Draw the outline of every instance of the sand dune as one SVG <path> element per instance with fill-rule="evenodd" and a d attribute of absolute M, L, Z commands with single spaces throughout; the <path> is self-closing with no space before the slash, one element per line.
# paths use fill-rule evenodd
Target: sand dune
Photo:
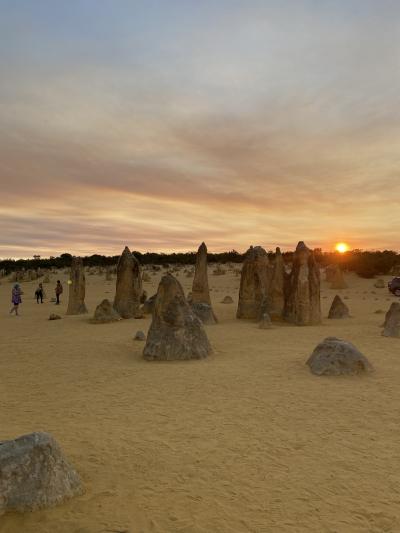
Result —
<path fill-rule="evenodd" d="M 115 281 L 105 281 L 105 276 L 87 276 L 86 299 L 89 315 L 66 316 L 67 293 L 59 309 L 48 301 L 38 306 L 33 298 L 36 282 L 25 283 L 21 317 L 8 316 L 11 285 L 4 280 L 0 286 L 2 310 L 0 317 L 0 438 L 5 439 L 40 429 L 53 434 L 81 476 L 87 490 L 84 495 L 55 508 L 24 515 L 8 514 L 0 518 L 0 533 L 98 533 L 102 532 L 161 533 L 367 532 L 400 531 L 400 340 L 379 336 L 384 315 L 373 313 L 378 309 L 386 310 L 394 299 L 386 290 L 373 288 L 373 281 L 346 275 L 347 290 L 335 291 L 322 281 L 323 325 L 306 327 L 274 324 L 273 329 L 260 330 L 254 322 L 235 320 L 239 278 L 230 272 L 220 276 L 209 276 L 212 304 L 220 324 L 205 327 L 215 352 L 206 360 L 149 364 L 141 358 L 143 343 L 131 340 L 137 329 L 147 331 L 151 318 L 96 325 L 88 322 L 100 300 L 114 297 Z M 310 373 L 304 362 L 318 342 L 330 334 L 352 341 L 369 359 L 376 370 L 370 375 L 361 377 L 318 378 Z M 343 296 L 353 318 L 342 320 L 327 320 L 328 309 L 336 292 Z M 143 284 L 149 295 L 155 292 L 161 273 Z M 56 310 L 64 317 L 60 321 L 47 321 L 48 315 Z M 190 291 L 192 279 L 178 276 L 186 291 Z M 227 306 L 219 302 L 228 294 L 235 302 Z M 53 283 L 44 287 L 50 297 Z"/>

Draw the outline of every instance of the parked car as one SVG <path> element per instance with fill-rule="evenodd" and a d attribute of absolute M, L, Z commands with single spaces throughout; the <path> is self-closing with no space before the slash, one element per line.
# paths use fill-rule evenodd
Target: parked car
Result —
<path fill-rule="evenodd" d="M 399 296 L 400 298 L 400 277 L 395 277 L 390 281 L 388 283 L 388 288 L 390 292 L 396 296 Z"/>

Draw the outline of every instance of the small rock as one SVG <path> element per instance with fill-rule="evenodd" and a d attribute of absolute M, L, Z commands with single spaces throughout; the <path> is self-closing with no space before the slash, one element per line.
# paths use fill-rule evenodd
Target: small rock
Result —
<path fill-rule="evenodd" d="M 133 338 L 134 340 L 139 341 L 144 341 L 146 340 L 146 336 L 143 331 L 140 330 L 136 332 Z"/>
<path fill-rule="evenodd" d="M 49 320 L 57 320 L 61 319 L 61 316 L 57 314 L 52 313 L 51 315 L 50 313 Z"/>

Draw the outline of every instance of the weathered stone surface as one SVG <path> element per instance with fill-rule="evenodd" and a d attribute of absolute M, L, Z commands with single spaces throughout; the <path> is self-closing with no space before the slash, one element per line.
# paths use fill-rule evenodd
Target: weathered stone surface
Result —
<path fill-rule="evenodd" d="M 330 319 L 337 319 L 350 318 L 349 309 L 347 306 L 341 299 L 339 295 L 336 295 L 332 302 L 328 315 L 329 320 Z"/>
<path fill-rule="evenodd" d="M 227 295 L 228 296 L 225 296 L 221 302 L 223 304 L 232 304 L 233 302 L 233 300 L 231 296 Z"/>
<path fill-rule="evenodd" d="M 133 338 L 137 341 L 144 341 L 146 340 L 146 336 L 144 332 L 139 330 L 139 331 L 136 332 Z"/>
<path fill-rule="evenodd" d="M 49 317 L 49 320 L 57 320 L 61 319 L 61 316 L 57 314 L 51 313 Z"/>
<path fill-rule="evenodd" d="M 385 317 L 385 321 L 383 326 L 384 328 L 382 332 L 382 336 L 389 337 L 400 337 L 400 303 L 392 303 L 392 304 Z"/>
<path fill-rule="evenodd" d="M 128 247 L 125 248 L 118 262 L 117 271 L 116 292 L 114 302 L 114 308 L 123 319 L 133 318 L 138 311 L 140 303 L 140 299 L 142 291 L 142 279 L 140 266 L 138 261 L 135 256 L 131 253 Z"/>
<path fill-rule="evenodd" d="M 238 307 L 237 312 L 237 318 L 260 319 L 262 312 L 262 308 L 265 304 L 270 284 L 270 273 L 268 256 L 265 250 L 260 246 L 252 247 L 252 245 L 246 253 L 241 273 Z"/>
<path fill-rule="evenodd" d="M 269 290 L 268 307 L 271 320 L 276 321 L 282 320 L 284 312 L 285 300 L 284 294 L 285 278 L 285 269 L 282 255 L 279 247 L 276 247 L 275 262 L 273 268 L 272 278 Z"/>
<path fill-rule="evenodd" d="M 386 286 L 385 281 L 382 279 L 377 279 L 375 283 L 374 282 L 374 287 L 377 288 L 385 288 Z"/>
<path fill-rule="evenodd" d="M 318 265 L 316 264 L 313 252 L 301 241 L 298 244 L 293 259 L 293 266 L 285 287 L 285 305 L 284 316 L 286 321 L 299 325 L 312 325 L 319 324 L 321 320 L 320 291 L 320 274 Z"/>
<path fill-rule="evenodd" d="M 372 368 L 366 357 L 351 343 L 334 337 L 327 337 L 320 343 L 316 347 L 306 363 L 309 366 L 312 373 L 318 375 L 346 375 L 359 374 L 365 372 L 371 371 Z"/>
<path fill-rule="evenodd" d="M 84 314 L 88 312 L 84 301 L 85 299 L 85 273 L 82 258 L 78 257 L 73 257 L 72 260 L 70 278 L 72 282 L 69 286 L 69 294 L 68 305 L 66 315 L 73 315 Z"/>
<path fill-rule="evenodd" d="M 71 497 L 81 494 L 83 490 L 79 476 L 63 455 L 61 448 L 52 436 L 46 433 L 38 432 L 22 436 L 14 440 L 0 442 L 0 515 L 7 511 L 16 511 L 21 512 L 34 510 L 59 504 Z"/>
<path fill-rule="evenodd" d="M 121 318 L 117 312 L 116 312 L 111 303 L 108 299 L 104 299 L 96 308 L 93 318 L 91 320 L 92 323 L 101 324 L 105 323 L 109 323 L 121 320 Z"/>
<path fill-rule="evenodd" d="M 175 360 L 198 359 L 204 358 L 211 353 L 211 347 L 201 321 L 194 313 L 187 302 L 181 285 L 171 274 L 167 274 L 162 277 L 159 285 L 153 313 L 152 322 L 148 333 L 146 345 L 143 354 L 144 358 L 148 360 Z"/>
<path fill-rule="evenodd" d="M 208 282 L 207 263 L 207 248 L 204 242 L 203 242 L 198 249 L 196 257 L 195 273 L 192 286 L 191 300 L 192 308 L 198 317 L 206 324 L 215 324 L 217 320 L 212 308 L 212 307 Z"/>
<path fill-rule="evenodd" d="M 343 273 L 340 267 L 336 265 L 336 269 L 332 279 L 330 288 L 333 289 L 337 290 L 346 289 L 347 285 L 344 279 Z"/>

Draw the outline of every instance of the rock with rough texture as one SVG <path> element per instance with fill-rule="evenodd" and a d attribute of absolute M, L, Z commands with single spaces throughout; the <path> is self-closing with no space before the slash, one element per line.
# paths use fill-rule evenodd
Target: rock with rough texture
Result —
<path fill-rule="evenodd" d="M 238 307 L 237 312 L 237 318 L 256 319 L 260 319 L 262 314 L 263 306 L 265 306 L 270 283 L 270 273 L 268 256 L 266 251 L 260 246 L 252 247 L 252 245 L 246 253 L 241 273 Z"/>
<path fill-rule="evenodd" d="M 329 320 L 330 319 L 337 319 L 350 318 L 349 309 L 347 306 L 342 300 L 339 295 L 336 295 L 332 302 L 328 315 Z"/>
<path fill-rule="evenodd" d="M 108 299 L 104 299 L 96 308 L 93 318 L 91 319 L 91 323 L 101 324 L 114 322 L 122 319 L 118 314 L 113 307 L 111 303 Z"/>
<path fill-rule="evenodd" d="M 300 240 L 297 246 L 293 259 L 293 265 L 292 270 L 287 280 L 285 291 L 285 304 L 284 317 L 286 321 L 299 325 L 312 325 L 319 324 L 321 320 L 320 291 L 320 274 L 318 265 L 316 263 L 313 252 Z"/>
<path fill-rule="evenodd" d="M 268 305 L 270 318 L 274 321 L 282 320 L 284 312 L 285 299 L 284 297 L 285 271 L 283 258 L 279 247 L 276 247 L 275 262 L 273 268 L 272 278 L 269 290 L 269 301 Z"/>
<path fill-rule="evenodd" d="M 211 347 L 201 321 L 192 310 L 186 300 L 182 287 L 176 278 L 170 274 L 166 274 L 162 278 L 159 285 L 153 313 L 152 322 L 148 333 L 146 345 L 143 354 L 144 358 L 148 360 L 176 360 L 199 359 L 207 357 L 211 352 Z"/>
<path fill-rule="evenodd" d="M 83 490 L 79 476 L 64 456 L 60 447 L 53 437 L 47 433 L 37 432 L 22 436 L 14 440 L 0 442 L 0 515 L 7 511 L 25 512 L 56 505 L 74 496 L 81 494 Z"/>
<path fill-rule="evenodd" d="M 374 283 L 374 287 L 377 288 L 385 288 L 386 286 L 385 281 L 383 279 L 379 279 Z"/>
<path fill-rule="evenodd" d="M 231 296 L 227 295 L 228 296 L 225 296 L 221 302 L 223 304 L 232 304 L 233 302 L 233 300 Z"/>
<path fill-rule="evenodd" d="M 85 299 L 85 273 L 82 258 L 78 257 L 73 257 L 72 260 L 70 278 L 72 283 L 69 286 L 69 294 L 68 305 L 66 315 L 73 315 L 84 314 L 88 312 L 84 301 Z"/>
<path fill-rule="evenodd" d="M 333 289 L 337 290 L 346 289 L 347 285 L 344 279 L 343 273 L 340 267 L 338 265 L 332 279 L 330 288 Z"/>
<path fill-rule="evenodd" d="M 372 367 L 367 359 L 352 343 L 333 337 L 327 337 L 320 343 L 316 347 L 306 363 L 310 368 L 311 372 L 316 375 L 346 375 L 358 374 L 371 371 Z"/>
<path fill-rule="evenodd" d="M 193 311 L 197 314 L 204 324 L 215 324 L 217 320 L 212 308 L 212 307 L 208 282 L 207 263 L 207 248 L 204 242 L 203 242 L 198 249 L 196 257 L 195 273 L 192 286 L 191 301 Z"/>
<path fill-rule="evenodd" d="M 142 279 L 140 266 L 138 261 L 135 256 L 131 253 L 128 247 L 125 248 L 118 262 L 117 271 L 116 292 L 114 302 L 114 308 L 121 317 L 125 319 L 131 318 L 135 316 L 139 309 L 142 290 Z"/>
<path fill-rule="evenodd" d="M 61 319 L 61 316 L 57 314 L 51 313 L 49 317 L 49 320 L 57 320 Z"/>
<path fill-rule="evenodd" d="M 396 302 L 392 304 L 385 317 L 385 321 L 383 326 L 384 328 L 382 332 L 382 336 L 389 337 L 400 337 L 400 304 Z"/>
<path fill-rule="evenodd" d="M 139 330 L 139 331 L 136 332 L 133 338 L 134 340 L 139 341 L 144 341 L 146 340 L 146 336 L 144 332 Z"/>

